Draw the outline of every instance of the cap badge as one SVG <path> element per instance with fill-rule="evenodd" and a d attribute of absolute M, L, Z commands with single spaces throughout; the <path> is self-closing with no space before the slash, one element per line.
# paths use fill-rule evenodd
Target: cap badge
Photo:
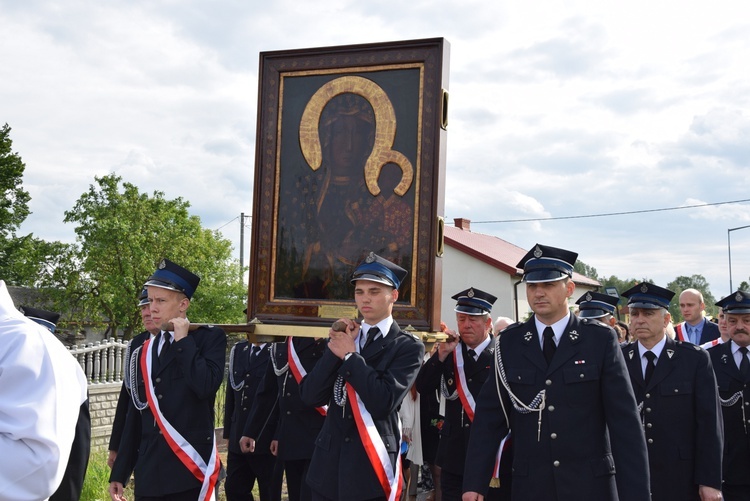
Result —
<path fill-rule="evenodd" d="M 648 285 L 644 283 L 641 287 L 640 289 L 642 293 L 647 293 L 649 289 L 648 290 Z"/>
<path fill-rule="evenodd" d="M 374 252 L 370 252 L 366 258 L 365 261 L 367 263 L 371 263 L 375 261 L 376 260 Z"/>
<path fill-rule="evenodd" d="M 743 301 L 743 297 L 741 293 L 739 292 L 737 292 L 735 296 L 735 300 L 738 302 L 742 302 Z"/>
<path fill-rule="evenodd" d="M 592 293 L 588 292 L 585 297 L 586 301 L 591 301 L 593 299 L 591 294 Z"/>
<path fill-rule="evenodd" d="M 472 287 L 467 293 L 467 297 L 472 298 L 475 296 L 475 293 Z"/>
<path fill-rule="evenodd" d="M 158 265 L 158 269 L 165 269 L 166 267 L 166 262 L 163 258 Z"/>
<path fill-rule="evenodd" d="M 538 259 L 539 258 L 543 256 L 543 252 L 539 246 L 538 245 L 535 247 L 534 254 L 533 252 L 534 257 Z"/>

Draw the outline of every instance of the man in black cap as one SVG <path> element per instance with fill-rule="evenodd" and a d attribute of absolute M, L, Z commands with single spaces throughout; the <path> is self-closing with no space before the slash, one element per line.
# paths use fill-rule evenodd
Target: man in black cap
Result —
<path fill-rule="evenodd" d="M 724 433 L 723 477 L 722 492 L 725 501 L 750 501 L 750 434 L 748 434 L 750 414 L 747 409 L 750 405 L 750 355 L 748 351 L 750 344 L 750 292 L 738 290 L 715 304 L 721 307 L 726 317 L 727 327 L 730 341 L 716 346 L 708 350 L 716 377 L 721 401 Z"/>
<path fill-rule="evenodd" d="M 417 376 L 424 354 L 424 345 L 417 339 L 401 329 L 392 317 L 393 306 L 398 299 L 398 289 L 408 271 L 370 252 L 366 260 L 355 269 L 351 281 L 355 287 L 355 302 L 363 318 L 361 325 L 350 319 L 340 319 L 336 324 L 344 326 L 344 331 L 330 329 L 328 347 L 320 360 L 301 382 L 300 391 L 303 402 L 310 406 L 329 406 L 325 421 L 317 439 L 307 478 L 313 492 L 312 500 L 345 500 L 349 501 L 399 499 L 403 483 L 400 458 L 401 433 L 398 409 Z"/>
<path fill-rule="evenodd" d="M 451 297 L 458 302 L 455 308 L 458 333 L 449 329 L 445 331 L 449 337 L 447 342 L 439 343 L 437 351 L 422 367 L 416 382 L 417 391 L 429 395 L 439 391 L 446 398 L 445 419 L 441 430 L 436 463 L 441 469 L 442 501 L 457 501 L 461 500 L 466 451 L 475 410 L 475 399 L 479 394 L 482 386 L 492 371 L 493 357 L 491 309 L 497 298 L 493 295 L 475 288 L 469 288 Z M 493 476 L 499 478 L 500 484 L 489 490 L 488 499 L 510 499 L 510 463 L 506 454 L 501 477 Z"/>
<path fill-rule="evenodd" d="M 622 347 L 634 392 L 641 414 L 647 442 L 652 497 L 652 501 L 681 500 L 721 500 L 722 427 L 716 381 L 708 354 L 701 348 L 690 343 L 673 340 L 665 333 L 671 318 L 668 309 L 674 292 L 650 283 L 640 283 L 622 294 L 627 297 L 630 317 L 630 329 L 636 340 Z"/>
<path fill-rule="evenodd" d="M 590 291 L 580 297 L 576 303 L 579 308 L 579 317 L 584 318 L 595 319 L 609 326 L 613 327 L 617 322 L 615 315 L 619 297 L 601 293 Z"/>
<path fill-rule="evenodd" d="M 160 333 L 160 328 L 153 323 L 150 312 L 150 304 L 148 300 L 148 290 L 144 287 L 138 297 L 138 306 L 145 331 L 141 332 L 129 341 L 126 350 L 123 382 L 118 400 L 109 441 L 107 462 L 109 467 L 113 466 L 121 440 L 131 395 L 131 374 L 137 374 L 137 360 L 130 355 L 147 340 Z"/>
<path fill-rule="evenodd" d="M 161 328 L 159 333 L 130 355 L 138 361 L 131 391 L 131 401 L 121 442 L 110 477 L 110 497 L 116 501 L 122 500 L 123 488 L 134 468 L 136 473 L 135 494 L 138 499 L 180 501 L 204 501 L 213 497 L 220 466 L 215 438 L 214 407 L 215 395 L 222 382 L 225 366 L 226 336 L 222 329 L 202 327 L 190 332 L 186 313 L 200 278 L 189 271 L 165 259 L 146 283 L 152 321 Z"/>
<path fill-rule="evenodd" d="M 501 439 L 511 430 L 513 443 L 513 471 L 512 500 L 565 501 L 575 499 L 595 501 L 620 500 L 650 500 L 646 446 L 624 360 L 614 330 L 597 321 L 577 317 L 569 312 L 568 301 L 576 288 L 572 278 L 577 253 L 537 244 L 518 264 L 524 271 L 527 299 L 535 314 L 528 321 L 510 326 L 503 331 L 495 350 L 495 377 L 487 381 L 479 396 L 468 449 L 464 480 L 464 501 L 477 501 L 487 492 L 494 458 Z"/>

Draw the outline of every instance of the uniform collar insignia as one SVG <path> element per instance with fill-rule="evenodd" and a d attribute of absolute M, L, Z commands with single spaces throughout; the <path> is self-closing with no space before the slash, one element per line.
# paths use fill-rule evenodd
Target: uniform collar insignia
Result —
<path fill-rule="evenodd" d="M 633 359 L 634 353 L 634 351 L 635 350 L 631 349 L 628 354 L 629 358 L 629 359 Z"/>
<path fill-rule="evenodd" d="M 569 334 L 569 338 L 574 342 L 578 340 L 579 335 L 576 330 L 572 330 Z"/>
<path fill-rule="evenodd" d="M 671 359 L 674 354 L 674 350 L 670 349 L 668 349 L 667 352 L 668 358 L 670 358 Z"/>
<path fill-rule="evenodd" d="M 243 349 L 243 351 L 244 351 L 248 350 L 249 346 L 249 344 L 246 344 Z"/>
<path fill-rule="evenodd" d="M 727 362 L 728 358 L 726 354 L 724 354 L 721 356 L 721 360 L 723 364 L 727 364 Z"/>
<path fill-rule="evenodd" d="M 534 335 L 530 332 L 526 332 L 524 336 L 524 340 L 527 342 L 531 341 L 531 340 L 533 336 Z"/>

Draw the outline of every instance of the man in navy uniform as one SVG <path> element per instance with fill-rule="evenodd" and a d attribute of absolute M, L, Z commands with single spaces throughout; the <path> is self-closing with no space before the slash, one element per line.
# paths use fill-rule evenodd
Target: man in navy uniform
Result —
<path fill-rule="evenodd" d="M 250 448 L 249 444 L 241 445 L 243 431 L 255 400 L 255 396 L 269 364 L 269 346 L 265 343 L 251 343 L 247 340 L 235 344 L 230 352 L 229 383 L 226 394 L 223 437 L 228 439 L 227 472 L 225 487 L 227 501 L 253 501 L 252 491 L 257 479 L 261 501 L 273 501 L 280 498 L 281 482 L 274 482 L 274 469 L 276 465 L 276 459 L 269 450 L 270 444 L 275 432 L 275 420 L 268 420 L 262 434 L 258 435 L 259 446 Z"/>
<path fill-rule="evenodd" d="M 624 360 L 614 330 L 597 321 L 572 315 L 567 302 L 576 288 L 572 278 L 577 253 L 536 244 L 517 266 L 523 268 L 527 300 L 534 314 L 528 321 L 512 325 L 504 330 L 495 349 L 495 373 L 483 386 L 479 396 L 468 449 L 464 480 L 464 501 L 483 500 L 491 477 L 493 460 L 502 437 L 512 430 L 513 450 L 512 500 L 562 501 L 575 500 L 603 501 L 612 500 L 646 501 L 650 500 L 646 446 Z"/>
<path fill-rule="evenodd" d="M 673 340 L 665 333 L 671 318 L 668 309 L 674 292 L 650 283 L 639 283 L 621 295 L 627 297 L 630 317 L 630 331 L 637 340 L 622 347 L 634 392 L 641 412 L 648 450 L 652 497 L 653 501 L 681 500 L 721 500 L 722 424 L 716 382 L 710 359 L 706 351 L 690 343 Z"/>
<path fill-rule="evenodd" d="M 392 309 L 398 298 L 398 289 L 407 274 L 406 270 L 370 252 L 368 257 L 355 269 L 351 280 L 355 287 L 355 302 L 363 318 L 361 325 L 350 319 L 339 319 L 345 331 L 330 329 L 328 347 L 320 360 L 301 382 L 300 389 L 302 400 L 309 406 L 329 405 L 325 421 L 317 439 L 306 481 L 313 491 L 313 500 L 345 500 L 349 501 L 399 499 L 403 481 L 399 454 L 401 437 L 398 409 L 417 376 L 424 354 L 424 345 L 417 339 L 401 329 L 392 317 Z"/>
<path fill-rule="evenodd" d="M 144 286 L 138 298 L 138 306 L 145 331 L 138 334 L 129 341 L 126 350 L 123 382 L 119 396 L 111 431 L 108 449 L 108 467 L 112 467 L 116 458 L 123 432 L 130 399 L 130 387 L 131 383 L 130 376 L 133 372 L 130 366 L 135 366 L 139 361 L 130 357 L 133 352 L 147 340 L 160 333 L 159 327 L 155 325 L 151 317 L 147 290 Z"/>
<path fill-rule="evenodd" d="M 578 299 L 577 303 L 579 310 L 578 316 L 581 318 L 595 319 L 611 327 L 617 323 L 616 312 L 617 304 L 619 301 L 619 297 L 592 291 L 588 291 Z"/>
<path fill-rule="evenodd" d="M 254 437 L 260 436 L 269 421 L 276 426 L 275 438 L 271 441 L 271 451 L 283 464 L 286 480 L 289 501 L 310 501 L 311 491 L 305 480 L 314 448 L 316 438 L 322 427 L 327 410 L 326 406 L 312 407 L 304 404 L 300 398 L 299 383 L 321 358 L 326 348 L 326 340 L 291 336 L 285 342 L 272 344 L 270 361 L 253 403 L 253 407 L 246 423 L 241 441 L 256 449 L 258 445 Z"/>
<path fill-rule="evenodd" d="M 750 344 L 750 292 L 739 290 L 715 304 L 721 307 L 726 318 L 728 332 L 731 341 L 720 344 L 708 350 L 716 377 L 722 406 L 724 437 L 723 476 L 722 492 L 725 501 L 750 501 L 750 435 L 747 431 L 750 427 L 750 361 L 748 351 Z"/>
<path fill-rule="evenodd" d="M 135 383 L 131 388 L 131 399 L 121 442 L 110 476 L 110 496 L 115 501 L 122 500 L 123 487 L 135 468 L 135 495 L 140 500 L 203 501 L 214 495 L 220 467 L 215 437 L 214 406 L 215 396 L 223 379 L 226 354 L 226 334 L 216 327 L 201 327 L 190 332 L 186 311 L 201 278 L 186 269 L 164 258 L 146 284 L 152 320 L 160 327 L 160 334 L 147 341 L 130 355 L 139 362 L 136 366 Z"/>
<path fill-rule="evenodd" d="M 458 334 L 450 330 L 444 331 L 450 336 L 447 342 L 439 343 L 437 352 L 423 365 L 416 382 L 417 390 L 424 395 L 440 391 L 446 399 L 444 424 L 441 430 L 436 463 L 441 469 L 442 501 L 457 501 L 461 499 L 464 467 L 468 441 L 475 410 L 475 401 L 485 380 L 490 376 L 494 362 L 491 331 L 492 327 L 491 309 L 497 298 L 491 294 L 472 287 L 451 297 L 458 302 L 455 307 Z M 489 490 L 488 499 L 510 499 L 510 474 L 500 477 L 500 486 Z M 509 473 L 509 462 L 506 455 L 505 470 Z"/>

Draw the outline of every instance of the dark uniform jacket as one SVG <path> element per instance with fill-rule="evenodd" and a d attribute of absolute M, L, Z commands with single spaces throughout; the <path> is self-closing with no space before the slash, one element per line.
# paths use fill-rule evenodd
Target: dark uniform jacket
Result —
<path fill-rule="evenodd" d="M 179 341 L 174 341 L 163 361 L 152 375 L 154 390 L 164 416 L 181 435 L 187 439 L 207 463 L 212 452 L 215 424 L 214 407 L 215 395 L 223 379 L 226 355 L 226 335 L 222 329 L 211 327 L 201 327 Z M 176 456 L 161 433 L 149 406 L 138 412 L 131 400 L 117 457 L 109 480 L 126 483 L 134 468 L 136 473 L 135 496 L 161 496 L 197 488 L 202 485 Z M 137 394 L 142 401 L 146 402 L 146 393 L 142 374 L 139 366 L 137 377 Z"/>
<path fill-rule="evenodd" d="M 471 420 L 464 410 L 460 398 L 445 401 L 445 418 L 440 434 L 436 464 L 444 470 L 459 475 L 463 475 L 466 451 L 471 427 Z M 456 389 L 457 382 L 454 369 L 454 354 L 450 353 L 442 363 L 439 358 L 439 354 L 435 353 L 422 367 L 415 384 L 419 393 L 428 395 L 440 390 L 442 377 L 444 379 L 448 392 L 452 394 Z M 492 374 L 494 344 L 490 344 L 480 354 L 477 361 L 467 354 L 467 346 L 462 342 L 455 348 L 462 350 L 466 383 L 470 392 L 476 401 L 485 380 Z"/>
<path fill-rule="evenodd" d="M 91 425 L 89 407 L 89 401 L 88 399 L 80 406 L 79 415 L 76 425 L 75 433 L 70 455 L 65 472 L 60 485 L 56 491 L 49 499 L 49 501 L 79 501 L 81 494 L 90 454 L 91 434 Z"/>
<path fill-rule="evenodd" d="M 305 459 L 310 459 L 313 453 L 315 440 L 322 427 L 325 417 L 314 408 L 303 403 L 300 396 L 299 386 L 288 365 L 288 341 L 273 344 L 271 351 L 271 358 L 253 403 L 253 407 L 245 427 L 244 436 L 253 437 L 259 436 L 269 419 L 276 420 L 276 431 L 274 439 L 278 440 L 278 458 L 285 461 Z M 310 372 L 326 350 L 326 341 L 303 337 L 293 337 L 292 342 L 300 361 L 306 372 Z M 277 376 L 275 372 L 276 368 L 284 373 Z"/>
<path fill-rule="evenodd" d="M 699 484 L 721 489 L 722 425 L 715 377 L 709 357 L 706 351 L 690 343 L 677 342 L 668 337 L 647 387 L 644 382 L 638 342 L 630 343 L 622 347 L 638 405 L 642 404 L 642 418 L 648 447 L 652 497 L 653 501 L 699 499 L 698 488 Z"/>
<path fill-rule="evenodd" d="M 500 387 L 503 405 L 509 416 L 514 450 L 512 494 L 514 500 L 565 501 L 574 499 L 596 501 L 616 500 L 625 501 L 649 501 L 647 457 L 644 436 L 624 361 L 614 330 L 595 320 L 581 319 L 572 314 L 549 367 L 545 361 L 533 317 L 524 323 L 510 326 L 504 330 L 495 349 L 501 352 L 505 376 L 512 392 L 527 406 L 542 390 L 546 391 L 540 431 L 537 412 L 523 413 L 515 410 L 504 387 Z M 508 427 L 498 395 L 495 373 L 481 389 L 471 433 L 464 476 L 464 490 L 486 493 L 497 448 Z"/>
<path fill-rule="evenodd" d="M 266 344 L 256 356 L 250 357 L 252 345 L 245 340 L 234 345 L 232 365 L 229 369 L 233 375 L 233 379 L 236 385 L 243 384 L 239 390 L 232 389 L 230 380 L 227 387 L 225 406 L 223 438 L 228 439 L 228 448 L 232 453 L 242 454 L 239 443 L 241 438 L 257 392 L 269 363 L 270 345 Z M 248 435 L 256 440 L 254 455 L 270 454 L 270 443 L 273 437 L 273 430 L 274 420 L 269 420 L 271 427 L 259 435 Z"/>
<path fill-rule="evenodd" d="M 725 483 L 735 485 L 750 485 L 750 427 L 750 380 L 743 377 L 733 357 L 732 348 L 733 343 L 729 342 L 712 348 L 708 350 L 716 377 L 720 396 L 724 402 L 722 409 L 724 436 L 723 479 Z M 729 406 L 729 399 L 737 400 Z M 735 396 L 739 391 L 740 395 Z"/>
<path fill-rule="evenodd" d="M 130 401 L 130 393 L 128 389 L 129 381 L 123 381 L 119 395 L 111 432 L 108 450 L 116 452 L 119 448 L 125 424 L 128 409 Z M 151 335 L 147 330 L 133 337 L 128 344 L 125 360 L 125 368 L 123 372 L 125 378 L 129 378 L 129 372 L 130 356 L 134 350 L 141 346 Z"/>
<path fill-rule="evenodd" d="M 302 381 L 300 391 L 303 402 L 310 406 L 329 405 L 328 413 L 321 431 L 316 440 L 316 445 L 308 472 L 307 482 L 313 490 L 328 498 L 353 501 L 383 497 L 384 491 L 367 456 L 356 426 L 348 397 L 343 409 L 333 400 L 334 386 L 338 375 L 353 386 L 373 419 L 376 428 L 385 445 L 394 469 L 400 445 L 400 440 L 398 408 L 414 381 L 421 365 L 424 353 L 424 345 L 411 335 L 401 330 L 395 321 L 385 338 L 379 337 L 366 347 L 361 354 L 352 354 L 347 361 L 342 361 L 329 350 L 325 351 L 321 359 Z"/>

